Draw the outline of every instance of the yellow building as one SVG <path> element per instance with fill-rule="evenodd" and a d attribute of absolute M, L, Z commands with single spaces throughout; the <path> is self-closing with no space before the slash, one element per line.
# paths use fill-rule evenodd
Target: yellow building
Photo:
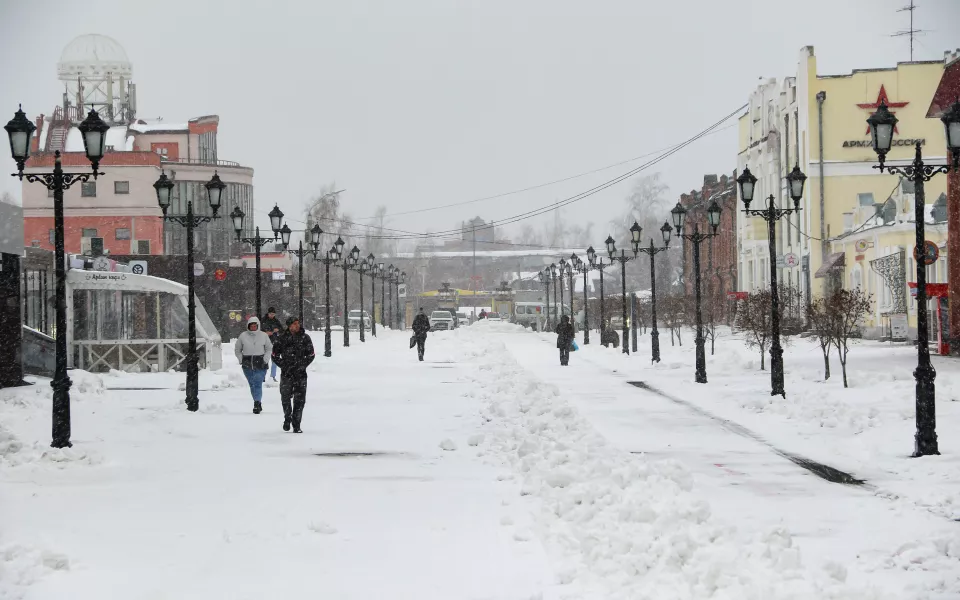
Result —
<path fill-rule="evenodd" d="M 866 120 L 883 98 L 899 120 L 894 145 L 887 157 L 887 165 L 904 165 L 912 161 L 918 141 L 927 162 L 946 162 L 944 130 L 939 120 L 925 117 L 943 72 L 944 61 L 898 63 L 894 68 L 856 70 L 847 75 L 818 76 L 813 47 L 802 48 L 796 77 L 763 83 L 751 96 L 749 109 L 740 119 L 739 169 L 747 167 L 759 178 L 754 208 L 761 207 L 761 199 L 773 194 L 779 207 L 790 205 L 784 182 L 785 175 L 797 163 L 807 176 L 801 215 L 777 223 L 778 281 L 799 287 L 808 298 L 822 293 L 829 282 L 847 287 L 860 286 L 875 296 L 874 309 L 867 324 L 867 334 L 878 336 L 891 324 L 890 315 L 907 308 L 910 327 L 915 327 L 915 309 L 905 282 L 914 281 L 914 196 L 911 183 L 873 168 L 878 163 L 871 146 Z M 738 225 L 741 289 L 748 291 L 768 285 L 769 257 L 766 223 L 760 218 L 747 218 Z M 926 184 L 927 239 L 941 248 L 940 263 L 928 269 L 929 282 L 945 282 L 946 224 L 934 224 L 944 212 L 933 204 L 945 201 L 946 177 L 936 177 Z"/>

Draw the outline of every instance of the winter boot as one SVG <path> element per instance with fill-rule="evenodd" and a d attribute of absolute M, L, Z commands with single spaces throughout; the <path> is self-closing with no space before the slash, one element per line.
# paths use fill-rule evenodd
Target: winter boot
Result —
<path fill-rule="evenodd" d="M 300 428 L 299 424 L 295 424 L 294 427 L 293 432 L 296 433 L 302 433 L 302 431 Z"/>
<path fill-rule="evenodd" d="M 261 402 L 257 401 L 254 402 L 253 414 L 260 414 L 262 411 L 262 406 Z"/>
<path fill-rule="evenodd" d="M 291 427 L 291 420 L 289 416 L 285 416 L 285 418 L 283 424 L 283 430 L 286 431 L 290 431 Z"/>

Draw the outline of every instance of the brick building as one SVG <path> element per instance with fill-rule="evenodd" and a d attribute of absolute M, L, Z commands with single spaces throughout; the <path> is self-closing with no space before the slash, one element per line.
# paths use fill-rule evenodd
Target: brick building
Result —
<path fill-rule="evenodd" d="M 701 260 L 702 294 L 706 297 L 710 294 L 723 296 L 727 291 L 737 291 L 737 216 L 738 208 L 735 175 L 705 175 L 702 188 L 680 196 L 680 203 L 687 211 L 685 230 L 690 233 L 696 224 L 701 232 L 710 230 L 707 218 L 707 209 L 714 200 L 722 208 L 720 224 L 717 230 L 717 236 L 703 242 L 700 247 Z M 683 283 L 686 294 L 693 296 L 695 289 L 693 244 L 686 240 L 679 240 L 683 245 Z"/>

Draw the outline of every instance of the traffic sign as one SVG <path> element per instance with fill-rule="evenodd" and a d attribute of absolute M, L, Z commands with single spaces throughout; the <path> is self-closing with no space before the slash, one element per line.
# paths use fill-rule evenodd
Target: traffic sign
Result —
<path fill-rule="evenodd" d="M 214 273 L 215 281 L 221 282 L 226 279 L 227 273 L 225 269 L 221 268 L 217 268 Z"/>
<path fill-rule="evenodd" d="M 799 265 L 799 260 L 798 256 L 794 253 L 786 253 L 783 257 L 784 262 L 784 266 L 793 268 Z"/>
<path fill-rule="evenodd" d="M 195 263 L 194 264 L 194 276 L 201 276 L 205 273 L 205 269 L 202 263 L 197 262 Z"/>
<path fill-rule="evenodd" d="M 933 264 L 939 259 L 939 249 L 935 242 L 927 240 L 924 243 L 924 250 L 923 265 L 929 265 Z M 918 251 L 917 253 L 918 248 L 915 246 L 913 254 L 914 260 L 919 262 Z"/>

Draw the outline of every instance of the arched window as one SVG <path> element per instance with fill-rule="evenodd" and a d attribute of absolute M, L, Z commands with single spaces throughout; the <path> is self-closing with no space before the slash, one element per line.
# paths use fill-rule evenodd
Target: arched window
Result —
<path fill-rule="evenodd" d="M 884 224 L 889 224 L 895 222 L 897 210 L 897 206 L 896 203 L 892 197 L 889 197 L 883 205 L 882 210 L 882 215 Z"/>
<path fill-rule="evenodd" d="M 934 203 L 932 209 L 932 216 L 934 221 L 938 223 L 945 222 L 947 218 L 947 198 L 945 193 L 942 193 Z"/>

